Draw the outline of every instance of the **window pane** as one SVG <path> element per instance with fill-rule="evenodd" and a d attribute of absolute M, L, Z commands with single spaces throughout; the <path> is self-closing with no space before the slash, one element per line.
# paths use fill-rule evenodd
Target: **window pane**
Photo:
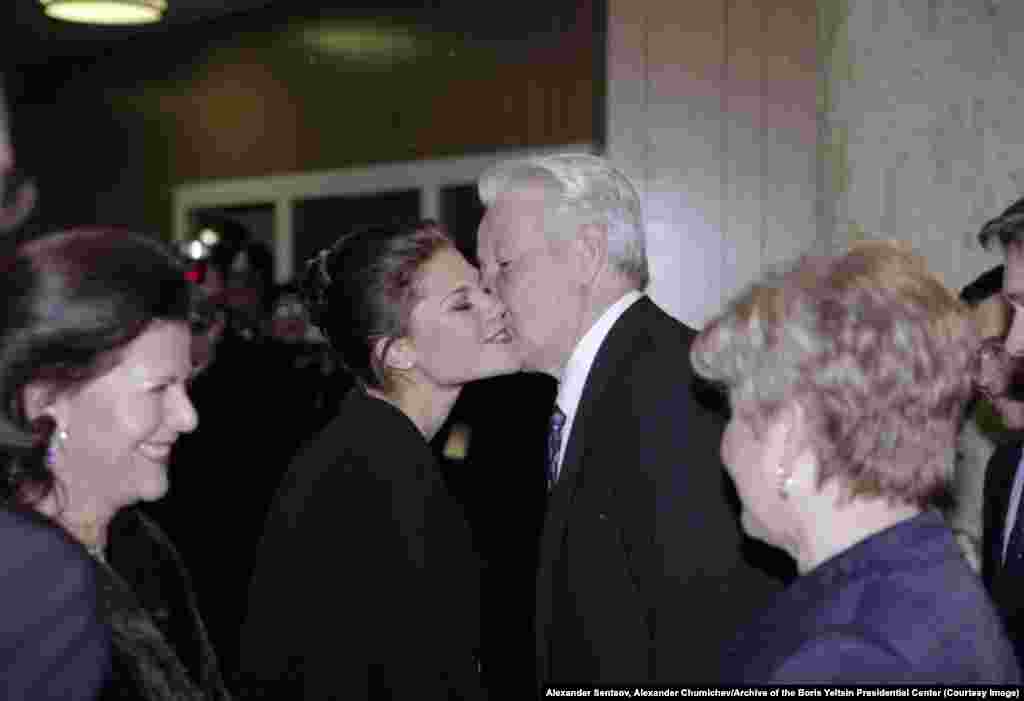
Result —
<path fill-rule="evenodd" d="M 479 199 L 475 183 L 445 186 L 441 190 L 441 219 L 450 234 L 455 238 L 457 246 L 467 258 L 476 265 L 476 250 L 477 230 L 485 210 Z"/>
<path fill-rule="evenodd" d="M 209 218 L 230 220 L 241 226 L 252 240 L 258 241 L 267 245 L 271 251 L 275 251 L 274 226 L 274 205 L 270 203 L 263 204 L 199 208 L 191 210 L 189 214 L 192 223 L 193 235 L 197 232 L 193 231 L 203 220 Z"/>
<path fill-rule="evenodd" d="M 299 274 L 304 268 L 305 262 L 322 248 L 330 246 L 342 235 L 358 228 L 375 225 L 386 225 L 392 222 L 419 218 L 421 209 L 419 189 L 350 196 L 335 196 L 297 200 L 293 212 L 295 273 Z"/>

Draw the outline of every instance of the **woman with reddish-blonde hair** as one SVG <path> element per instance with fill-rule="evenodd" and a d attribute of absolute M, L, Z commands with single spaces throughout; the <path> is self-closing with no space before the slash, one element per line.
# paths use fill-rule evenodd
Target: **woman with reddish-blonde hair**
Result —
<path fill-rule="evenodd" d="M 978 336 L 963 304 L 928 271 L 922 259 L 901 244 L 865 241 L 840 257 L 803 259 L 792 269 L 760 280 L 705 327 L 691 351 L 696 372 L 727 387 L 732 415 L 722 440 L 721 456 L 742 500 L 742 525 L 747 534 L 782 549 L 796 561 L 800 577 L 738 636 L 724 661 L 723 676 L 748 683 L 903 684 L 1018 683 L 1021 674 L 996 614 L 976 575 L 970 570 L 937 507 L 947 498 L 952 476 L 955 440 L 974 377 Z"/>

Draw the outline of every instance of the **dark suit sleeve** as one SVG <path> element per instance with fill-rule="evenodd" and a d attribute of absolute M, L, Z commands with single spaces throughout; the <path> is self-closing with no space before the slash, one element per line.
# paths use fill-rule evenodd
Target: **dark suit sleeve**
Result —
<path fill-rule="evenodd" d="M 93 564 L 84 553 L 55 528 L 3 512 L 0 516 L 0 535 L 5 563 L 0 573 L 0 583 L 5 609 L 0 621 L 0 669 L 4 670 L 0 683 L 0 696 L 6 699 L 96 698 L 109 672 L 110 654 L 108 631 L 99 616 Z"/>

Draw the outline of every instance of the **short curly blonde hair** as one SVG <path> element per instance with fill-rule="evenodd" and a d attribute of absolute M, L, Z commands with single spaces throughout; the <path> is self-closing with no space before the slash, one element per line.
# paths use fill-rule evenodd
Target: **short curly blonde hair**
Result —
<path fill-rule="evenodd" d="M 848 497 L 880 497 L 927 506 L 946 498 L 951 480 L 955 440 L 965 403 L 971 391 L 978 337 L 965 305 L 928 271 L 923 259 L 904 245 L 881 240 L 859 243 L 843 256 L 803 258 L 788 271 L 771 275 L 752 286 L 706 327 L 695 341 L 690 357 L 698 374 L 727 386 L 731 401 L 752 408 L 756 426 L 792 399 L 801 402 L 811 420 L 810 435 L 819 463 L 819 487 L 828 479 L 839 478 Z"/>

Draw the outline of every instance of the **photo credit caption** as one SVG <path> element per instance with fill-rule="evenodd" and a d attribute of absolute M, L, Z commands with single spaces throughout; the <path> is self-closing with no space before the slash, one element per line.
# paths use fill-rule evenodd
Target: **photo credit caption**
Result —
<path fill-rule="evenodd" d="M 887 697 L 940 698 L 1019 699 L 1021 690 L 1017 687 L 980 686 L 960 687 L 926 686 L 770 686 L 748 687 L 683 687 L 679 686 L 651 687 L 636 686 L 628 687 L 579 686 L 575 687 L 546 687 L 544 698 L 693 698 L 726 697 L 805 698 L 852 698 Z"/>

